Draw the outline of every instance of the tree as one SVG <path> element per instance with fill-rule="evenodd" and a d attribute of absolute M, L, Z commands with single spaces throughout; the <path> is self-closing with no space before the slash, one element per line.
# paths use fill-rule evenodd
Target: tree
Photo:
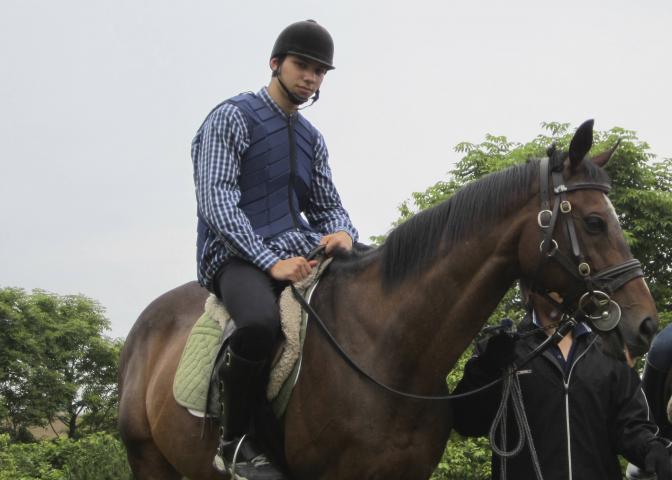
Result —
<path fill-rule="evenodd" d="M 68 426 L 68 436 L 72 438 L 78 436 L 79 420 L 83 414 L 82 427 L 94 429 L 114 422 L 116 411 L 116 376 L 120 343 L 106 338 L 102 333 L 110 326 L 102 307 L 95 301 L 81 295 L 60 296 L 35 289 L 31 294 L 16 288 L 0 288 L 0 416 L 0 428 L 8 431 L 13 439 L 28 438 L 27 429 L 32 426 L 46 426 L 58 419 Z"/>
<path fill-rule="evenodd" d="M 58 390 L 61 386 L 54 375 L 48 370 L 40 359 L 43 354 L 44 348 L 42 339 L 44 319 L 34 302 L 20 289 L 2 289 L 0 293 L 0 394 L 1 406 L 0 411 L 3 415 L 0 427 L 8 431 L 13 439 L 29 439 L 28 427 L 34 425 L 45 425 L 51 413 L 59 407 L 55 397 L 47 394 L 51 386 Z M 65 392 L 59 391 L 57 396 L 62 396 Z"/>

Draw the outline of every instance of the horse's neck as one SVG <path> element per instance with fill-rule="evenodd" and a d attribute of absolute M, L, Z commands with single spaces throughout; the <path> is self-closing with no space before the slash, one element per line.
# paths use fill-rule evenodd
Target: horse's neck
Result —
<path fill-rule="evenodd" d="M 365 338 L 372 351 L 389 357 L 390 368 L 398 370 L 397 376 L 407 375 L 411 383 L 423 383 L 423 378 L 416 378 L 413 372 L 432 371 L 439 380 L 448 372 L 495 308 L 515 278 L 519 227 L 511 223 L 497 234 L 476 236 L 452 248 L 448 254 L 440 258 L 428 269 L 415 278 L 387 291 L 381 287 L 379 278 L 380 265 L 373 265 L 356 280 L 348 291 L 355 309 L 354 323 L 344 329 L 355 329 L 350 334 L 354 342 L 357 336 Z M 437 380 L 427 379 L 430 383 Z"/>

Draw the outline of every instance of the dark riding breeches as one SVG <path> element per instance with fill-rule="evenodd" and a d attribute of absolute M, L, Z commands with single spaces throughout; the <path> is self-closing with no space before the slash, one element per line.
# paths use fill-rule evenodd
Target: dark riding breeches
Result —
<path fill-rule="evenodd" d="M 248 360 L 264 360 L 269 358 L 281 332 L 280 321 L 280 316 L 277 299 L 285 284 L 274 279 L 254 265 L 238 258 L 234 257 L 227 261 L 217 274 L 215 285 L 219 297 L 222 301 L 238 327 L 230 339 L 231 349 Z"/>

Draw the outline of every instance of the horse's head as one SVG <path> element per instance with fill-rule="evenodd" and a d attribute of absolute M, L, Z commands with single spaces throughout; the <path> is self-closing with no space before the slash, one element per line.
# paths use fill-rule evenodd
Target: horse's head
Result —
<path fill-rule="evenodd" d="M 593 121 L 589 120 L 580 126 L 572 139 L 568 154 L 549 148 L 549 157 L 540 161 L 539 211 L 533 225 L 530 221 L 526 230 L 537 230 L 537 234 L 528 231 L 524 238 L 537 239 L 521 242 L 519 255 L 524 276 L 542 293 L 554 291 L 564 298 L 563 310 L 586 317 L 599 330 L 608 331 L 617 326 L 611 334 L 625 344 L 632 356 L 639 356 L 647 351 L 658 324 L 656 308 L 643 276 L 639 262 L 633 258 L 626 242 L 615 211 L 606 194 L 610 187 L 610 181 L 603 168 L 616 148 L 592 158 L 587 156 L 593 141 Z"/>

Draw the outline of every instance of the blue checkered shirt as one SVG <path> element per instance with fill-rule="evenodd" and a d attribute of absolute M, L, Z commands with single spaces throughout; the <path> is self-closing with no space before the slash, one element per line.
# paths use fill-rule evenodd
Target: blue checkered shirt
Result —
<path fill-rule="evenodd" d="M 255 234 L 248 218 L 238 206 L 241 194 L 238 182 L 241 160 L 250 144 L 250 136 L 243 112 L 235 105 L 224 103 L 213 110 L 195 137 L 191 148 L 197 204 L 198 209 L 207 226 L 216 233 L 216 238 L 206 242 L 201 256 L 198 260 L 198 281 L 209 290 L 213 290 L 214 277 L 227 258 L 235 256 L 245 259 L 265 271 L 281 259 L 304 255 L 320 243 L 320 236 L 345 230 L 355 242 L 359 235 L 342 204 L 333 182 L 328 161 L 328 152 L 322 135 L 318 132 L 314 150 L 314 159 L 311 190 L 308 205 L 303 214 L 317 233 L 306 230 L 289 230 L 269 240 Z M 265 86 L 257 94 L 275 111 L 284 116 L 288 117 L 272 99 Z"/>

